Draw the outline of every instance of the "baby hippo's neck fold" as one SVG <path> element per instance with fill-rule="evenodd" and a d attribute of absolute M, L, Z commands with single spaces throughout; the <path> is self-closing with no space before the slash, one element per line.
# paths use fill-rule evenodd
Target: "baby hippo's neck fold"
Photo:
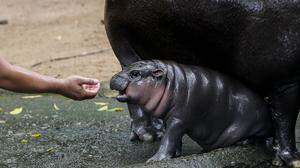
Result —
<path fill-rule="evenodd" d="M 166 79 L 164 80 L 165 82 L 165 84 L 159 86 L 153 89 L 151 98 L 150 99 L 145 105 L 144 103 L 144 110 L 148 112 L 155 117 L 163 118 L 168 114 L 166 114 L 172 106 L 174 85 L 173 82 L 174 84 L 173 78 L 174 80 L 174 76 L 171 72 L 171 76 L 169 73 L 170 72 L 167 64 L 165 64 L 167 72 Z"/>
<path fill-rule="evenodd" d="M 162 100 L 163 99 L 166 86 L 160 86 L 153 88 L 151 91 L 151 93 L 145 93 L 147 94 L 151 94 L 151 95 L 144 105 L 145 111 L 153 113 L 153 112 L 157 110 L 157 109 L 160 105 Z"/>

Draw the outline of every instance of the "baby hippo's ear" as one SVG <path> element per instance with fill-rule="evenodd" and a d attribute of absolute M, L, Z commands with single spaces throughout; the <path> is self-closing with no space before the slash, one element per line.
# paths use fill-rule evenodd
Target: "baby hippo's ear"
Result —
<path fill-rule="evenodd" d="M 152 75 L 155 77 L 162 77 L 164 75 L 164 71 L 161 69 L 156 69 L 152 71 Z"/>

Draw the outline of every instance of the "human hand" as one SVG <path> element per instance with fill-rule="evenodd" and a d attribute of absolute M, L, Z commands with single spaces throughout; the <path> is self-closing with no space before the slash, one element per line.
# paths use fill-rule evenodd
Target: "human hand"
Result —
<path fill-rule="evenodd" d="M 96 79 L 87 78 L 79 76 L 71 76 L 69 77 L 61 80 L 62 86 L 61 84 L 60 94 L 61 94 L 66 97 L 76 100 L 82 100 L 94 98 L 97 94 L 100 88 L 100 82 Z"/>

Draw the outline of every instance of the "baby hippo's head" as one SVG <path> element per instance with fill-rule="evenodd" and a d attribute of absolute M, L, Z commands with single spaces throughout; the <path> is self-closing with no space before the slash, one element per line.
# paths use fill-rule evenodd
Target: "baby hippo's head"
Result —
<path fill-rule="evenodd" d="M 158 105 L 164 93 L 166 87 L 167 79 L 167 69 L 163 62 L 156 60 L 152 61 L 141 61 L 134 63 L 127 67 L 126 67 L 120 72 L 113 76 L 110 82 L 110 86 L 112 90 L 116 90 L 120 93 L 117 97 L 117 100 L 121 102 L 128 102 L 137 104 L 143 106 L 148 111 L 154 110 Z"/>

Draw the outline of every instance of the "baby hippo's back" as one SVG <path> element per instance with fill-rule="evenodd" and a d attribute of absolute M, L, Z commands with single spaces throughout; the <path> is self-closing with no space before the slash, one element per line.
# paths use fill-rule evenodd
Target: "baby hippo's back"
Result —
<path fill-rule="evenodd" d="M 272 133 L 271 130 L 272 128 L 271 117 L 267 107 L 267 103 L 258 95 L 239 82 L 215 71 L 204 68 L 180 65 L 184 71 L 186 78 L 186 84 L 189 85 L 189 96 L 187 104 L 190 114 L 186 116 L 192 116 L 189 124 L 194 125 L 190 127 L 189 135 L 203 147 L 208 149 L 212 149 L 232 145 L 240 141 L 252 138 L 265 138 L 270 137 Z"/>

